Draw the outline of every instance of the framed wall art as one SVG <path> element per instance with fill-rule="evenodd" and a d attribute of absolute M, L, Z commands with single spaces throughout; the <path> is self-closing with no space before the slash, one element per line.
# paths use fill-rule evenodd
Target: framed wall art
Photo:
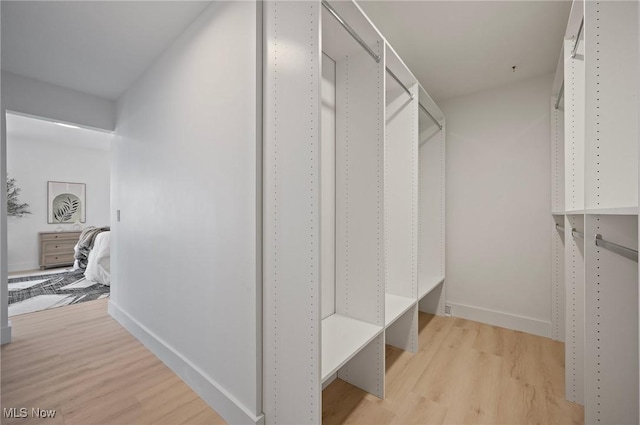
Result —
<path fill-rule="evenodd" d="M 48 223 L 52 224 L 73 223 L 79 222 L 86 223 L 86 184 L 82 183 L 48 181 Z"/>

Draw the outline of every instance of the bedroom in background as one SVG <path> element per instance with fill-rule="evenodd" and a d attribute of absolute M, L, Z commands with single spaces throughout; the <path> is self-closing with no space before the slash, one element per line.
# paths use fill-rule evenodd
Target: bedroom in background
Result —
<path fill-rule="evenodd" d="M 111 134 L 70 124 L 14 113 L 7 113 L 7 177 L 8 217 L 7 224 L 9 317 L 108 297 L 110 292 L 109 280 L 110 260 L 109 238 L 110 200 L 110 159 Z"/>

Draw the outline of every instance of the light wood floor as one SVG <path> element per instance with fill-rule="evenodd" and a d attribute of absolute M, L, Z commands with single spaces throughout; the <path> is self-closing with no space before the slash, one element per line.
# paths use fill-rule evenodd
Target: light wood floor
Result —
<path fill-rule="evenodd" d="M 546 425 L 583 423 L 583 407 L 564 400 L 564 345 L 549 339 L 460 319 L 439 317 L 420 313 L 419 353 L 412 354 L 387 346 L 386 399 L 381 400 L 337 379 L 323 393 L 323 425 L 346 424 L 390 424 L 394 425 L 427 424 L 504 424 L 514 425 L 535 424 Z"/>
<path fill-rule="evenodd" d="M 564 400 L 563 344 L 548 339 L 459 319 L 436 317 L 420 313 L 420 352 L 413 354 L 387 347 L 386 399 L 382 401 L 342 381 L 336 381 L 323 392 L 323 424 L 403 425 L 418 424 L 542 424 L 583 424 L 583 408 Z M 2 419 L 3 424 L 19 423 L 140 425 L 145 424 L 201 424 L 216 425 L 226 423 L 161 362 L 106 313 L 106 299 L 13 317 L 13 342 L 1 349 L 1 385 L 2 407 L 37 407 L 57 410 L 55 419 Z"/>
<path fill-rule="evenodd" d="M 130 425 L 137 424 L 169 424 L 217 425 L 226 423 L 168 368 L 107 314 L 107 300 L 99 300 L 12 317 L 13 342 L 1 348 L 1 392 L 3 408 L 20 407 L 32 408 L 53 409 L 57 411 L 55 419 L 2 419 L 2 424 L 74 424 L 83 425 L 106 424 Z"/>

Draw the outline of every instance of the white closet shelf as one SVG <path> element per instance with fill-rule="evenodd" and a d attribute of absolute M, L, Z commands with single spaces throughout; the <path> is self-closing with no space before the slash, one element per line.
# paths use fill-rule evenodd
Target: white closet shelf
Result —
<path fill-rule="evenodd" d="M 419 293 L 418 300 L 420 300 L 430 293 L 430 292 L 443 282 L 445 278 L 446 277 L 442 276 L 437 278 L 423 286 L 419 284 Z"/>
<path fill-rule="evenodd" d="M 616 207 L 614 208 L 603 208 L 593 209 L 591 208 L 586 210 L 586 214 L 597 215 L 638 215 L 639 207 Z"/>
<path fill-rule="evenodd" d="M 334 314 L 322 320 L 322 344 L 321 376 L 323 383 L 334 374 L 361 350 L 383 331 L 383 327 L 375 325 L 338 314 Z"/>
<path fill-rule="evenodd" d="M 578 215 L 585 214 L 586 211 L 584 210 L 566 210 L 565 213 L 567 215 Z"/>
<path fill-rule="evenodd" d="M 563 215 L 566 213 L 563 211 L 552 211 L 552 215 Z"/>
<path fill-rule="evenodd" d="M 385 296 L 385 327 L 389 327 L 393 323 L 401 316 L 417 303 L 417 300 L 405 297 L 395 295 L 387 293 Z"/>

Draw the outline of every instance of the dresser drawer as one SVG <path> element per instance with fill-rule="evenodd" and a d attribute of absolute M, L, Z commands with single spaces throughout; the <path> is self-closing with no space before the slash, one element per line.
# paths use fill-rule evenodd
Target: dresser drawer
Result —
<path fill-rule="evenodd" d="M 62 240 L 58 241 L 43 241 L 42 246 L 43 254 L 47 255 L 48 254 L 52 254 L 67 253 L 71 252 L 73 253 L 76 242 L 72 240 Z"/>
<path fill-rule="evenodd" d="M 81 232 L 39 232 L 40 258 L 40 265 L 42 269 L 50 267 L 63 266 L 74 264 L 74 247 L 79 239 Z"/>
<path fill-rule="evenodd" d="M 73 253 L 63 253 L 59 254 L 50 254 L 44 255 L 44 260 L 43 267 L 47 267 L 55 265 L 64 265 L 73 264 L 74 260 L 74 256 Z"/>
<path fill-rule="evenodd" d="M 40 235 L 41 241 L 51 241 L 66 240 L 70 240 L 74 241 L 73 246 L 78 240 L 81 232 L 57 232 L 55 233 L 41 233 Z"/>

